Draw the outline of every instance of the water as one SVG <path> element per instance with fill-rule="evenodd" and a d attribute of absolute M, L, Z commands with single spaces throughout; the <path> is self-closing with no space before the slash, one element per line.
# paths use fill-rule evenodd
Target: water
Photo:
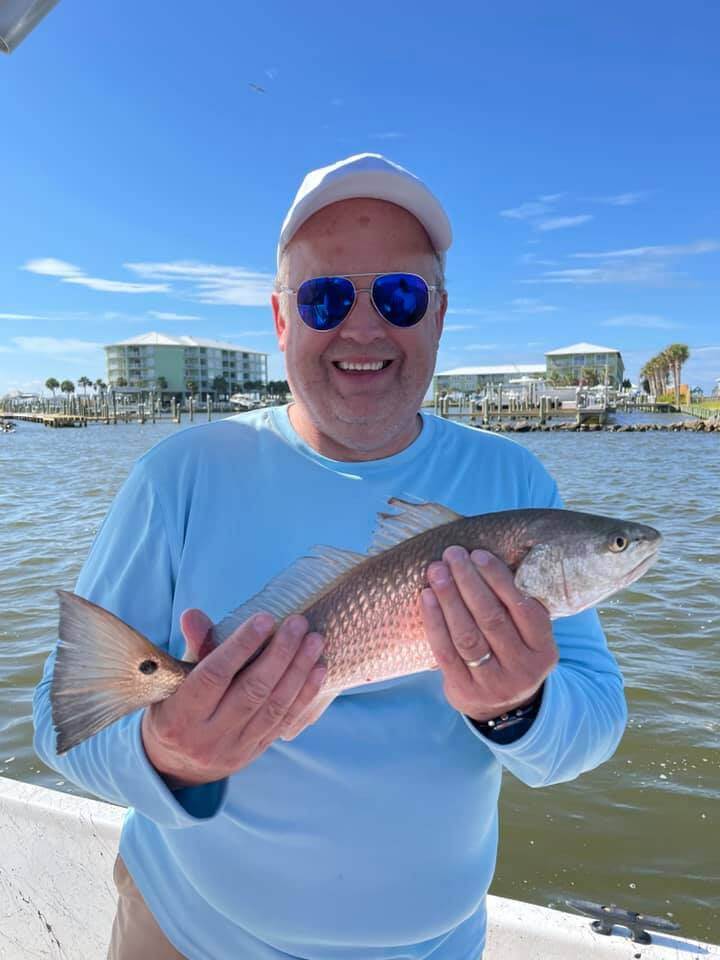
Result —
<path fill-rule="evenodd" d="M 628 517 L 657 526 L 665 537 L 661 562 L 640 581 L 599 607 L 603 625 L 625 675 L 631 720 L 623 742 L 610 762 L 570 783 L 532 791 L 506 774 L 501 805 L 501 843 L 493 894 L 560 906 L 565 897 L 592 899 L 674 919 L 688 936 L 720 943 L 720 712 L 718 705 L 720 634 L 720 437 L 716 434 L 654 433 L 534 433 L 515 436 L 540 457 L 556 478 L 569 508 Z M 79 793 L 36 759 L 31 748 L 31 696 L 56 629 L 55 587 L 71 589 L 103 515 L 134 460 L 160 438 L 183 427 L 163 422 L 56 430 L 20 423 L 14 435 L 0 435 L 0 541 L 2 548 L 0 589 L 0 775 Z"/>

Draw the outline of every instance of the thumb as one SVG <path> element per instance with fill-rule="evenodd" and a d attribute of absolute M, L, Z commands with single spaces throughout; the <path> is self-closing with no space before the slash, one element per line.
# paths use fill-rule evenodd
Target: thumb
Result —
<path fill-rule="evenodd" d="M 213 624 L 209 617 L 199 609 L 189 608 L 182 613 L 180 619 L 180 626 L 186 642 L 186 647 L 183 659 L 188 662 L 197 662 L 203 659 L 214 648 L 209 633 Z"/>

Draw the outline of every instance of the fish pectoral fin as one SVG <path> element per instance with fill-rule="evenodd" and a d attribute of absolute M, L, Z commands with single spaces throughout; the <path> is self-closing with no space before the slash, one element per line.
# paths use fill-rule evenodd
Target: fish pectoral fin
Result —
<path fill-rule="evenodd" d="M 324 695 L 321 693 L 316 696 L 299 716 L 291 727 L 282 734 L 281 739 L 286 741 L 290 741 L 296 737 L 307 727 L 316 722 L 338 695 L 334 692 L 333 693 Z"/>
<path fill-rule="evenodd" d="M 212 630 L 212 638 L 217 643 L 224 642 L 237 627 L 259 612 L 268 612 L 280 620 L 309 606 L 335 586 L 338 579 L 352 570 L 367 559 L 363 554 L 328 546 L 315 546 L 312 555 L 300 558 L 269 582 L 266 587 L 220 621 Z"/>
<path fill-rule="evenodd" d="M 441 504 L 433 502 L 414 503 L 393 497 L 387 501 L 390 506 L 400 508 L 401 512 L 395 513 L 380 512 L 378 516 L 379 522 L 368 550 L 368 555 L 375 555 L 395 546 L 405 540 L 431 529 L 462 518 L 462 515 Z"/>

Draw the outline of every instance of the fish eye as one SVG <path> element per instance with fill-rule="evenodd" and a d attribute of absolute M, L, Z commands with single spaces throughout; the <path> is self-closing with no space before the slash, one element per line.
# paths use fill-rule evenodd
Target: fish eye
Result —
<path fill-rule="evenodd" d="M 159 664 L 155 661 L 148 659 L 140 663 L 139 668 L 140 672 L 144 674 L 151 674 L 155 672 L 158 668 Z"/>
<path fill-rule="evenodd" d="M 609 546 L 610 551 L 617 553 L 624 551 L 627 547 L 630 541 L 625 537 L 621 535 L 617 535 L 610 541 Z"/>

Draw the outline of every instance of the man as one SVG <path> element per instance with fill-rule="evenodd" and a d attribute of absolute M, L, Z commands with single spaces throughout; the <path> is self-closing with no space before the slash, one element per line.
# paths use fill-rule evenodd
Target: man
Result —
<path fill-rule="evenodd" d="M 497 802 L 503 766 L 533 787 L 572 778 L 612 755 L 626 722 L 621 679 L 593 611 L 551 623 L 541 605 L 517 593 L 508 568 L 490 555 L 454 547 L 429 568 L 422 615 L 440 669 L 348 690 L 294 740 L 283 740 L 323 683 L 322 640 L 299 615 L 280 623 L 259 612 L 200 663 L 173 697 L 112 725 L 60 758 L 56 756 L 48 703 L 52 656 L 35 698 L 36 748 L 43 759 L 89 791 L 130 806 L 115 873 L 120 896 L 110 959 L 272 960 L 478 960 L 486 929 L 485 895 L 493 875 L 497 842 Z M 307 175 L 283 225 L 278 248 L 278 283 L 271 303 L 294 402 L 192 429 L 159 443 L 137 463 L 99 532 L 76 588 L 176 655 L 198 653 L 208 628 L 318 543 L 366 551 L 379 512 L 391 496 L 443 503 L 464 515 L 525 506 L 560 506 L 556 486 L 535 458 L 517 443 L 418 413 L 431 377 L 447 303 L 443 275 L 451 228 L 439 202 L 416 177 L 379 156 L 366 153 Z M 244 662 L 272 635 L 268 648 L 242 672 Z"/>

